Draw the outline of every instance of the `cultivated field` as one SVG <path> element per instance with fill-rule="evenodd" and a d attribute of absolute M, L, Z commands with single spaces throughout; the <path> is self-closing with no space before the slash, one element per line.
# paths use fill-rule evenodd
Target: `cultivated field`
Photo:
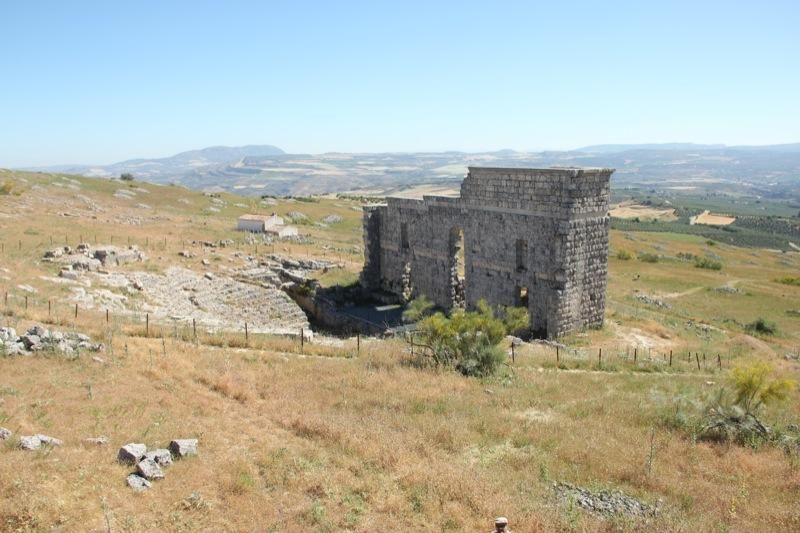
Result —
<path fill-rule="evenodd" d="M 0 443 L 0 530 L 121 531 L 414 531 L 489 531 L 494 515 L 509 516 L 512 531 L 795 531 L 800 529 L 800 461 L 779 446 L 744 447 L 695 441 L 677 419 L 697 417 L 727 383 L 731 367 L 753 361 L 770 361 L 780 376 L 800 378 L 800 365 L 784 355 L 800 352 L 800 286 L 776 281 L 800 272 L 800 254 L 734 247 L 693 235 L 612 231 L 606 328 L 571 335 L 557 354 L 553 346 L 524 343 L 497 376 L 481 380 L 413 366 L 408 345 L 400 339 L 341 339 L 320 335 L 301 345 L 298 338 L 253 334 L 245 338 L 243 328 L 198 331 L 165 318 L 145 325 L 145 317 L 74 306 L 74 283 L 56 278 L 58 266 L 40 260 L 51 246 L 87 242 L 139 245 L 149 259 L 115 268 L 121 272 L 163 273 L 175 266 L 223 278 L 248 263 L 247 258 L 280 253 L 301 258 L 334 259 L 345 266 L 325 273 L 325 284 L 354 281 L 361 263 L 360 203 L 342 199 L 266 201 L 223 194 L 216 199 L 181 188 L 63 176 L 0 171 L 0 183 L 10 183 L 9 194 L 0 195 L 0 283 L 4 295 L 2 325 L 22 330 L 33 324 L 86 333 L 106 345 L 105 353 L 67 357 L 58 354 L 0 357 L 0 425 L 14 431 L 14 438 Z M 116 463 L 116 448 L 131 441 L 156 446 L 183 437 L 199 438 L 200 456 L 175 463 L 149 491 L 135 494 L 124 483 L 130 468 Z M 567 482 L 594 490 L 615 489 L 659 509 L 653 517 L 595 515 L 553 490 L 554 482 Z M 304 242 L 271 244 L 246 240 L 232 229 L 239 213 L 305 213 Z M 768 407 L 761 418 L 778 429 L 800 421 L 800 393 L 794 391 L 787 402 Z M 44 433 L 65 440 L 64 446 L 32 452 L 17 450 L 17 436 Z M 775 324 L 775 334 L 755 334 L 745 327 L 759 317 Z M 109 436 L 110 446 L 83 445 L 85 437 Z M 235 239 L 233 246 L 207 247 L 195 242 Z M 332 213 L 343 220 L 325 227 L 314 225 Z M 719 270 L 696 265 L 720 262 Z"/>
<path fill-rule="evenodd" d="M 662 208 L 643 205 L 628 202 L 624 202 L 611 207 L 610 214 L 613 218 L 628 219 L 653 220 L 666 221 L 678 220 L 673 208 Z"/>
<path fill-rule="evenodd" d="M 711 213 L 708 210 L 692 218 L 692 224 L 700 224 L 722 226 L 726 226 L 735 222 L 736 218 L 731 216 Z"/>

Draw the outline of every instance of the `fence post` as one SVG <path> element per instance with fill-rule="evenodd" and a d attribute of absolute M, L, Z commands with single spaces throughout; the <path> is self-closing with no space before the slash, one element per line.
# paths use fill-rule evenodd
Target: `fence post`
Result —
<path fill-rule="evenodd" d="M 197 338 L 196 327 L 196 319 L 194 318 L 192 318 L 193 334 L 193 335 L 195 339 Z"/>
<path fill-rule="evenodd" d="M 246 345 L 247 344 L 249 344 L 249 340 L 248 325 L 246 321 L 244 324 L 245 334 Z"/>
<path fill-rule="evenodd" d="M 700 363 L 699 356 L 699 352 L 695 352 L 697 353 L 695 355 L 697 364 L 698 372 L 700 369 Z"/>
<path fill-rule="evenodd" d="M 515 345 L 513 341 L 512 340 L 511 346 L 512 364 L 515 363 Z"/>
<path fill-rule="evenodd" d="M 357 353 L 360 353 L 360 332 L 357 332 Z"/>
<path fill-rule="evenodd" d="M 106 323 L 109 323 L 110 319 L 109 314 L 109 310 L 107 307 L 106 312 Z"/>
<path fill-rule="evenodd" d="M 29 309 L 28 308 L 28 297 L 29 296 L 25 295 L 25 310 Z"/>
<path fill-rule="evenodd" d="M 718 359 L 718 364 L 720 371 L 722 368 L 721 357 L 719 353 L 717 357 Z"/>
<path fill-rule="evenodd" d="M 149 337 L 149 313 L 146 313 L 146 337 Z"/>
<path fill-rule="evenodd" d="M 559 347 L 560 346 L 556 345 L 556 353 L 557 365 L 560 361 L 560 358 Z"/>
<path fill-rule="evenodd" d="M 75 306 L 74 317 L 77 318 L 78 314 L 78 305 L 76 302 Z"/>
<path fill-rule="evenodd" d="M 637 364 L 638 351 L 638 347 L 635 347 L 634 350 L 634 364 Z"/>
<path fill-rule="evenodd" d="M 600 366 L 602 363 L 602 348 L 599 348 L 598 357 L 598 365 Z"/>
<path fill-rule="evenodd" d="M 48 299 L 48 316 L 52 315 L 51 314 L 51 311 L 52 303 L 50 299 Z"/>
<path fill-rule="evenodd" d="M 673 354 L 672 350 L 670 350 L 669 357 L 669 366 L 672 367 L 672 362 Z"/>
<path fill-rule="evenodd" d="M 301 354 L 302 354 L 304 350 L 304 328 L 301 328 L 300 331 L 300 336 Z"/>

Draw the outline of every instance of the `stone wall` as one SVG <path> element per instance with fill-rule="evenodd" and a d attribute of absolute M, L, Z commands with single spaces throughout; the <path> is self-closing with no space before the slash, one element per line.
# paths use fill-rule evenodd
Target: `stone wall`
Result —
<path fill-rule="evenodd" d="M 366 288 L 390 292 L 405 301 L 423 293 L 446 310 L 464 303 L 471 310 L 482 298 L 492 305 L 528 306 L 532 331 L 539 336 L 555 337 L 583 327 L 600 327 L 603 322 L 607 274 L 609 182 L 613 169 L 527 169 L 470 167 L 458 198 L 425 196 L 422 201 L 388 197 L 386 205 L 364 208 L 365 264 L 361 279 Z M 463 234 L 464 279 L 459 281 L 457 251 Z"/>

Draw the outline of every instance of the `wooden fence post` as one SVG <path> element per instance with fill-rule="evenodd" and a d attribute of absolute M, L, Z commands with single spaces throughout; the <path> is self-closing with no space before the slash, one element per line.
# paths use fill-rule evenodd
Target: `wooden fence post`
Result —
<path fill-rule="evenodd" d="M 669 357 L 669 366 L 672 367 L 672 362 L 673 354 L 672 350 L 670 350 Z"/>
<path fill-rule="evenodd" d="M 149 313 L 146 313 L 146 337 L 149 337 Z"/>
<path fill-rule="evenodd" d="M 109 314 L 109 310 L 107 307 L 106 312 L 106 323 L 109 323 L 110 319 Z"/>
<path fill-rule="evenodd" d="M 249 340 L 248 325 L 246 321 L 244 324 L 245 334 L 246 345 L 247 344 L 249 344 Z"/>
<path fill-rule="evenodd" d="M 78 305 L 76 302 L 75 307 L 74 316 L 77 320 L 78 312 Z"/>
<path fill-rule="evenodd" d="M 50 299 L 48 299 L 48 316 L 51 316 L 51 313 L 52 303 Z"/>
<path fill-rule="evenodd" d="M 556 353 L 557 365 L 560 361 L 559 347 L 557 344 L 556 346 Z"/>
<path fill-rule="evenodd" d="M 301 354 L 302 354 L 304 350 L 304 328 L 301 328 L 300 331 L 300 336 Z"/>
<path fill-rule="evenodd" d="M 357 332 L 357 353 L 360 353 L 360 332 Z"/>
<path fill-rule="evenodd" d="M 717 355 L 719 369 L 721 370 L 722 369 L 722 365 L 721 358 L 720 354 Z"/>
<path fill-rule="evenodd" d="M 196 327 L 196 319 L 194 318 L 192 318 L 193 333 L 193 337 L 196 339 L 197 338 Z"/>
<path fill-rule="evenodd" d="M 28 297 L 29 296 L 25 295 L 25 310 L 29 309 L 28 308 Z"/>
<path fill-rule="evenodd" d="M 634 364 L 637 364 L 638 351 L 638 347 L 635 347 L 634 350 Z"/>
<path fill-rule="evenodd" d="M 696 358 L 698 372 L 700 369 L 700 365 L 699 352 L 696 352 L 695 356 Z"/>
<path fill-rule="evenodd" d="M 599 348 L 598 357 L 598 365 L 600 366 L 602 363 L 602 348 Z"/>

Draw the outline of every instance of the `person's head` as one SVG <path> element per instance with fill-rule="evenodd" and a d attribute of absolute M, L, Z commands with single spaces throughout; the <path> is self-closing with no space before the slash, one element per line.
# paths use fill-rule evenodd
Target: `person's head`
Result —
<path fill-rule="evenodd" d="M 507 518 L 503 517 L 499 517 L 495 519 L 495 524 L 496 532 L 505 532 L 508 524 L 508 522 Z"/>

